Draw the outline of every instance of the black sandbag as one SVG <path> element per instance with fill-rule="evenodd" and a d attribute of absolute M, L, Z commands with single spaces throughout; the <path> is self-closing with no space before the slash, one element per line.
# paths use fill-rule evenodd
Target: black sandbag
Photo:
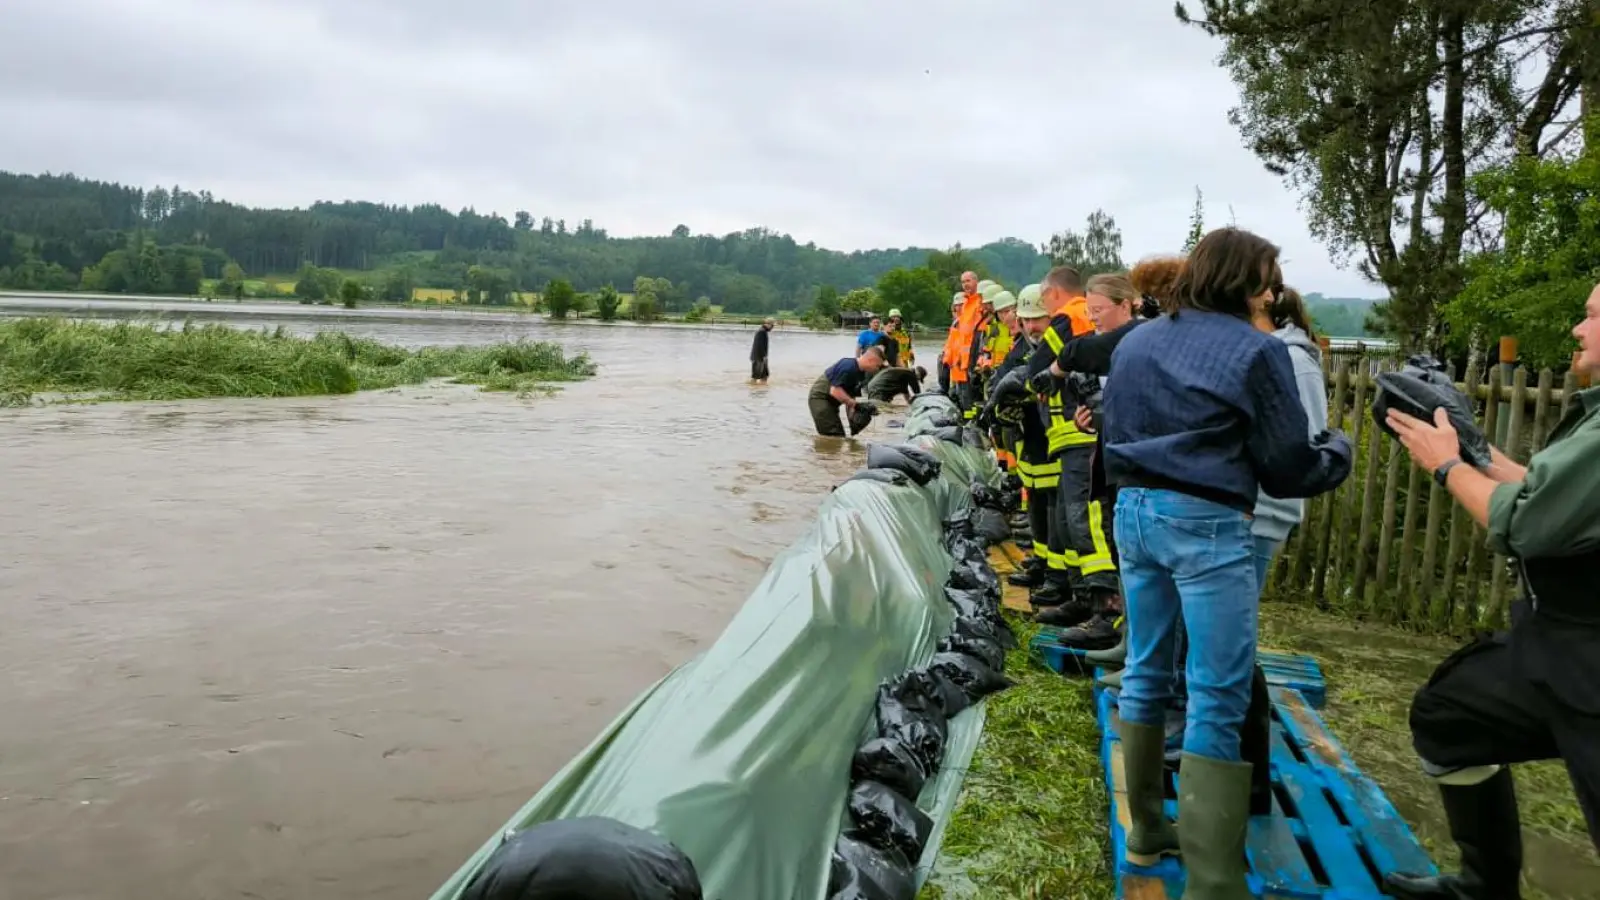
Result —
<path fill-rule="evenodd" d="M 914 900 L 916 894 L 915 865 L 897 850 L 883 850 L 845 834 L 837 840 L 833 851 L 828 888 L 828 900 Z"/>
<path fill-rule="evenodd" d="M 875 409 L 868 409 L 864 403 L 858 403 L 857 408 L 848 414 L 847 419 L 851 436 L 855 436 L 869 426 L 875 413 Z"/>
<path fill-rule="evenodd" d="M 970 699 L 974 701 L 1013 686 L 1014 682 L 1002 673 L 997 671 L 975 657 L 961 653 L 942 652 L 937 654 L 926 668 L 930 674 L 948 679 L 961 687 Z"/>
<path fill-rule="evenodd" d="M 851 771 L 852 781 L 875 781 L 888 786 L 902 795 L 913 799 L 919 797 L 927 778 L 927 771 L 902 742 L 881 737 L 874 737 L 861 745 L 852 758 Z"/>
<path fill-rule="evenodd" d="M 979 640 L 993 640 L 1006 650 L 1018 649 L 1020 642 L 1004 617 L 969 616 L 961 615 L 956 619 L 952 631 L 952 635 Z"/>
<path fill-rule="evenodd" d="M 868 480 L 898 486 L 909 486 L 913 480 L 903 472 L 887 468 L 868 468 L 859 471 L 845 481 Z"/>
<path fill-rule="evenodd" d="M 1428 355 L 1411 356 L 1399 372 L 1383 373 L 1376 378 L 1378 387 L 1371 409 L 1372 420 L 1385 433 L 1394 438 L 1394 432 L 1386 420 L 1387 411 L 1393 409 L 1432 424 L 1436 409 L 1444 408 L 1452 425 L 1457 432 L 1459 450 L 1463 461 L 1480 468 L 1490 465 L 1492 458 L 1487 439 L 1474 420 L 1472 401 L 1457 388 L 1442 364 Z"/>
<path fill-rule="evenodd" d="M 1014 495 L 975 480 L 970 487 L 974 505 L 980 509 L 991 509 L 1007 514 L 1016 512 L 1020 501 L 1020 494 Z"/>
<path fill-rule="evenodd" d="M 947 531 L 944 542 L 945 549 L 957 562 L 969 565 L 983 565 L 988 563 L 987 551 L 983 542 L 970 527 L 965 527 L 960 531 Z M 969 526 L 972 520 L 968 517 L 962 520 L 964 526 Z"/>
<path fill-rule="evenodd" d="M 948 581 L 949 586 L 964 590 L 982 590 L 992 603 L 998 604 L 1001 594 L 998 576 L 987 562 L 976 564 L 964 561 L 958 561 L 952 567 Z"/>
<path fill-rule="evenodd" d="M 882 850 L 898 850 L 907 860 L 919 860 L 933 826 L 933 820 L 912 801 L 884 784 L 871 781 L 860 781 L 852 786 L 848 802 L 848 810 L 855 827 L 851 832 L 851 836 L 865 841 Z"/>
<path fill-rule="evenodd" d="M 925 485 L 939 476 L 941 465 L 939 460 L 921 448 L 907 445 L 868 444 L 867 463 L 869 468 L 893 469 L 904 473 L 919 485 Z"/>
<path fill-rule="evenodd" d="M 585 817 L 544 822 L 511 836 L 493 852 L 463 890 L 460 900 L 702 900 L 702 889 L 692 861 L 676 846 L 656 835 L 609 818 Z"/>
<path fill-rule="evenodd" d="M 937 771 L 942 760 L 948 729 L 943 695 L 936 680 L 927 671 L 913 670 L 879 687 L 876 708 L 876 718 L 879 736 L 902 743 L 927 773 Z"/>
<path fill-rule="evenodd" d="M 953 634 L 939 641 L 937 648 L 940 653 L 958 653 L 973 657 L 991 669 L 1003 672 L 1005 651 L 997 638 L 975 638 Z"/>
<path fill-rule="evenodd" d="M 947 675 L 931 672 L 926 668 L 915 670 L 927 676 L 939 694 L 941 707 L 947 720 L 952 719 L 971 706 L 973 701 L 964 688 Z"/>
<path fill-rule="evenodd" d="M 980 507 L 973 512 L 973 521 L 976 534 L 990 546 L 996 545 L 1010 539 L 1012 530 L 1006 514 L 996 509 L 984 507 Z"/>
<path fill-rule="evenodd" d="M 971 539 L 974 533 L 971 521 L 971 510 L 964 508 L 957 511 L 948 519 L 942 521 L 943 539 L 948 550 L 953 541 L 963 538 Z"/>
<path fill-rule="evenodd" d="M 984 589 L 965 589 L 949 585 L 944 590 L 945 597 L 956 610 L 958 617 L 978 618 L 993 621 L 999 617 L 998 605 Z"/>
<path fill-rule="evenodd" d="M 928 433 L 941 440 L 960 445 L 964 442 L 965 429 L 955 424 L 948 424 L 930 429 Z"/>

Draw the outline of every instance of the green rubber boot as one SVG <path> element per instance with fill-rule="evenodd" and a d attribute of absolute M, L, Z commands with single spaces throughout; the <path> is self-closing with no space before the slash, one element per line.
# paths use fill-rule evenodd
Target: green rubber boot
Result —
<path fill-rule="evenodd" d="M 1096 682 L 1100 685 L 1106 688 L 1120 691 L 1122 686 L 1122 679 L 1125 669 L 1117 669 L 1097 677 Z"/>
<path fill-rule="evenodd" d="M 1182 756 L 1179 778 L 1179 809 L 1181 848 L 1187 872 L 1184 900 L 1252 900 L 1253 895 L 1247 885 L 1245 849 L 1249 811 L 1252 766 L 1246 763 L 1222 761 L 1185 752 Z"/>
<path fill-rule="evenodd" d="M 1163 776 L 1165 745 L 1165 731 L 1162 725 L 1149 726 L 1122 721 L 1120 727 L 1130 820 L 1131 824 L 1126 839 L 1126 861 L 1135 866 L 1154 866 L 1165 855 L 1176 855 L 1180 846 L 1176 830 L 1165 815 L 1163 807 L 1165 793 Z"/>

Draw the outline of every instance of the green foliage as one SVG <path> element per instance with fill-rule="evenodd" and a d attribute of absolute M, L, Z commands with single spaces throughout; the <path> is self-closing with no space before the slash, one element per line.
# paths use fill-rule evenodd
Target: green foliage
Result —
<path fill-rule="evenodd" d="M 561 320 L 567 318 L 568 314 L 574 311 L 577 304 L 577 294 L 571 283 L 563 279 L 555 279 L 548 284 L 543 294 L 544 302 L 551 318 Z"/>
<path fill-rule="evenodd" d="M 218 325 L 166 328 L 123 321 L 113 325 L 57 319 L 23 319 L 0 322 L 0 394 L 15 400 L 40 392 L 103 392 L 113 399 L 181 399 L 205 397 L 277 397 L 334 394 L 411 384 L 445 376 L 493 390 L 527 390 L 541 383 L 576 380 L 594 375 L 595 367 L 586 356 L 566 357 L 559 346 L 542 342 L 409 350 L 329 331 L 307 339 L 281 331 L 244 331 Z"/>
<path fill-rule="evenodd" d="M 1443 308 L 1452 344 L 1459 348 L 1490 343 L 1505 335 L 1517 336 L 1521 361 L 1534 366 L 1560 368 L 1568 365 L 1576 346 L 1569 331 L 1583 315 L 1584 302 L 1600 277 L 1600 155 L 1589 153 L 1572 160 L 1522 159 L 1479 175 L 1474 185 L 1490 209 L 1504 219 L 1504 249 L 1472 257 L 1467 264 L 1468 281 L 1464 290 Z"/>
<path fill-rule="evenodd" d="M 514 284 L 514 276 L 511 270 L 479 265 L 469 266 L 466 273 L 466 292 L 467 302 L 475 304 L 500 306 L 509 304 Z"/>
<path fill-rule="evenodd" d="M 17 262 L 14 266 L 0 267 L 0 287 L 23 290 L 60 291 L 72 289 L 79 286 L 79 278 L 59 264 L 46 263 L 37 256 L 28 255 Z"/>
<path fill-rule="evenodd" d="M 215 290 L 223 296 L 232 297 L 237 300 L 243 299 L 245 287 L 245 274 L 242 268 L 236 263 L 230 261 L 223 268 L 222 275 L 217 284 Z"/>
<path fill-rule="evenodd" d="M 960 277 L 964 272 L 973 271 L 979 279 L 993 279 L 994 275 L 986 261 L 980 258 L 972 251 L 958 244 L 947 250 L 930 252 L 924 263 L 925 267 L 932 271 L 937 275 L 944 290 L 949 294 L 960 290 Z M 1028 249 L 1034 257 L 1038 259 L 1039 255 L 1029 244 Z M 1041 260 L 1042 264 L 1048 266 L 1048 261 Z"/>
<path fill-rule="evenodd" d="M 712 305 L 708 298 L 702 297 L 697 299 L 693 306 L 683 317 L 686 322 L 696 323 L 705 321 L 711 316 Z"/>
<path fill-rule="evenodd" d="M 307 260 L 348 273 L 409 268 L 412 286 L 476 292 L 481 302 L 500 303 L 510 292 L 530 290 L 560 277 L 586 292 L 651 277 L 661 310 L 683 313 L 699 295 L 730 311 L 762 315 L 806 306 L 822 283 L 847 288 L 868 286 L 890 269 L 921 266 L 944 251 L 916 248 L 838 252 L 796 242 L 791 236 L 758 227 L 719 236 L 690 234 L 686 225 L 657 237 L 615 238 L 586 220 L 575 227 L 522 212 L 514 225 L 498 215 L 426 205 L 406 208 L 361 202 L 318 203 L 296 210 L 250 209 L 177 187 L 146 190 L 64 176 L 0 175 L 0 268 L 18 269 L 27 252 L 66 271 L 56 282 L 96 265 L 111 251 L 127 249 L 129 235 L 142 232 L 164 252 L 179 245 L 201 257 L 206 277 L 217 278 L 229 260 L 253 274 L 296 272 Z M 1016 284 L 1032 280 L 1047 262 L 1028 243 L 1010 238 L 959 252 L 969 257 L 961 265 Z M 390 289 L 386 273 L 371 281 L 385 284 L 385 299 L 408 301 L 410 294 Z M 468 274 L 475 265 L 497 277 L 474 284 Z M 148 280 L 147 292 L 163 292 L 165 280 Z"/>
<path fill-rule="evenodd" d="M 409 302 L 413 299 L 416 286 L 415 274 L 412 269 L 406 267 L 391 270 L 385 274 L 379 292 L 380 298 L 386 302 L 397 303 Z"/>
<path fill-rule="evenodd" d="M 616 320 L 621 303 L 621 297 L 612 285 L 608 284 L 601 287 L 595 296 L 595 304 L 598 317 L 603 321 L 610 322 Z"/>
<path fill-rule="evenodd" d="M 337 295 L 343 280 L 338 271 L 305 264 L 296 275 L 294 294 L 305 302 L 315 303 L 329 301 Z"/>
<path fill-rule="evenodd" d="M 893 269 L 880 278 L 876 290 L 878 302 L 874 309 L 881 314 L 897 308 L 908 323 L 931 323 L 948 321 L 950 292 L 945 290 L 945 285 L 939 274 L 926 266 L 911 269 L 901 268 Z"/>
<path fill-rule="evenodd" d="M 1123 271 L 1125 267 L 1121 257 L 1122 235 L 1113 217 L 1098 208 L 1088 216 L 1085 229 L 1081 234 L 1070 229 L 1054 234 L 1044 248 L 1053 265 L 1073 266 L 1085 278 L 1097 274 Z"/>
<path fill-rule="evenodd" d="M 1313 322 L 1314 329 L 1321 335 L 1336 338 L 1361 338 L 1376 336 L 1367 326 L 1367 320 L 1378 301 L 1358 299 L 1325 298 L 1314 293 L 1305 296 L 1307 310 Z"/>
<path fill-rule="evenodd" d="M 360 282 L 354 279 L 345 279 L 340 287 L 339 297 L 346 309 L 355 309 L 364 296 L 365 291 Z"/>
<path fill-rule="evenodd" d="M 635 293 L 631 306 L 631 316 L 635 321 L 643 323 L 656 321 L 660 318 L 661 312 L 660 303 L 653 291 L 641 293 Z"/>
<path fill-rule="evenodd" d="M 1190 228 L 1182 248 L 1182 253 L 1187 254 L 1193 250 L 1205 233 L 1203 195 L 1197 186 L 1196 191 L 1195 205 L 1191 215 Z"/>

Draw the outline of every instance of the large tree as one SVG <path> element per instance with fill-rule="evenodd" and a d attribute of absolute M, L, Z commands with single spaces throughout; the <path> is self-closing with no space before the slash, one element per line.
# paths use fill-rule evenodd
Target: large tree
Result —
<path fill-rule="evenodd" d="M 1053 265 L 1070 265 L 1086 278 L 1093 275 L 1121 271 L 1125 268 L 1122 258 L 1122 235 L 1113 217 L 1103 210 L 1097 209 L 1088 216 L 1085 227 L 1082 233 L 1070 229 L 1054 234 L 1043 248 Z"/>
<path fill-rule="evenodd" d="M 1223 40 L 1222 63 L 1242 92 L 1231 118 L 1251 150 L 1301 194 L 1312 231 L 1340 262 L 1356 257 L 1361 273 L 1387 287 L 1391 298 L 1379 317 L 1384 330 L 1411 346 L 1435 346 L 1444 338 L 1438 303 L 1462 290 L 1465 255 L 1499 247 L 1501 219 L 1471 188 L 1473 175 L 1502 165 L 1515 156 L 1535 157 L 1560 149 L 1572 132 L 1559 120 L 1582 85 L 1600 83 L 1593 27 L 1597 0 L 1201 0 L 1177 4 L 1177 18 Z M 1530 90 L 1519 86 L 1518 66 L 1542 65 Z"/>

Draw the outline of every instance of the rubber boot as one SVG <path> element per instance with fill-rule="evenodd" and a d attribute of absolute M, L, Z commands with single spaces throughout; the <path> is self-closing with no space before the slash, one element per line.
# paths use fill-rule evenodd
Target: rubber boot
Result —
<path fill-rule="evenodd" d="M 1040 587 L 1045 583 L 1047 564 L 1041 557 L 1031 556 L 1023 560 L 1019 568 L 1007 576 L 1008 583 L 1014 586 L 1033 589 Z"/>
<path fill-rule="evenodd" d="M 1085 654 L 1086 661 L 1098 665 L 1109 667 L 1119 667 L 1125 665 L 1127 653 L 1127 643 L 1126 630 L 1124 626 L 1119 642 L 1112 648 L 1104 650 L 1091 651 Z"/>
<path fill-rule="evenodd" d="M 1187 873 L 1183 900 L 1252 900 L 1253 895 L 1247 884 L 1245 851 L 1252 766 L 1245 763 L 1218 760 L 1185 752 L 1182 757 L 1179 781 L 1179 832 L 1181 848 Z"/>
<path fill-rule="evenodd" d="M 1136 866 L 1152 866 L 1157 864 L 1162 856 L 1177 854 L 1180 845 L 1177 831 L 1164 813 L 1165 785 L 1163 759 L 1164 731 L 1161 725 L 1142 725 L 1122 720 L 1120 728 L 1130 825 L 1126 840 L 1126 862 Z"/>
<path fill-rule="evenodd" d="M 1110 690 L 1121 690 L 1124 669 L 1117 669 L 1117 670 L 1105 673 L 1096 677 L 1096 683 Z"/>
<path fill-rule="evenodd" d="M 1485 781 L 1472 786 L 1439 785 L 1451 836 L 1460 849 L 1461 870 L 1458 874 L 1426 877 L 1392 874 L 1385 877 L 1385 886 L 1391 895 L 1406 900 L 1520 900 L 1520 873 L 1522 866 L 1522 842 L 1514 782 L 1509 768 L 1504 768 Z"/>
<path fill-rule="evenodd" d="M 1031 591 L 1029 599 L 1032 606 L 1036 608 L 1051 608 L 1059 606 L 1071 600 L 1071 592 L 1067 585 L 1062 582 L 1059 577 L 1047 572 L 1044 583 Z"/>
<path fill-rule="evenodd" d="M 1035 621 L 1042 625 L 1049 625 L 1070 629 L 1082 624 L 1093 616 L 1094 610 L 1091 601 L 1075 593 L 1063 592 L 1063 601 L 1048 607 L 1035 615 Z"/>

